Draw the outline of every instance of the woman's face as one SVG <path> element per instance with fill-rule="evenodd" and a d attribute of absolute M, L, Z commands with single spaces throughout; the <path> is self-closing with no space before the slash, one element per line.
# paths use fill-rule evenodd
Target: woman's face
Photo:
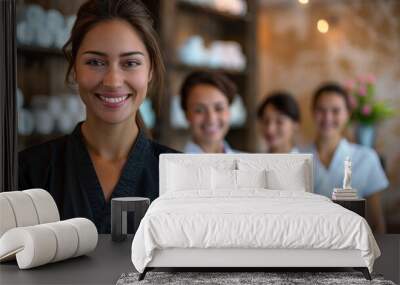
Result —
<path fill-rule="evenodd" d="M 74 67 L 74 70 L 81 97 L 86 106 L 88 119 L 92 119 L 99 120 L 106 123 L 115 124 L 123 122 L 134 117 L 145 97 L 147 92 L 149 82 L 151 79 L 151 70 L 149 56 L 144 44 L 139 36 L 132 26 L 127 22 L 120 20 L 110 20 L 98 24 L 91 29 L 85 36 L 78 51 Z"/>
<path fill-rule="evenodd" d="M 208 144 L 222 142 L 229 129 L 230 115 L 229 102 L 227 97 L 218 89 L 212 85 L 204 84 L 199 84 L 191 88 L 187 100 L 187 105 L 186 116 L 191 128 L 192 135 L 195 141 Z"/>
<path fill-rule="evenodd" d="M 346 107 L 346 103 L 344 99 L 339 95 L 333 92 L 326 93 L 320 96 L 317 101 L 314 110 L 314 117 L 316 125 L 317 133 L 320 137 L 327 138 L 332 138 L 337 136 L 341 136 L 343 131 L 345 128 L 349 118 L 349 113 Z"/>
<path fill-rule="evenodd" d="M 279 149 L 283 147 L 292 147 L 293 142 L 295 133 L 299 125 L 288 116 L 282 112 L 276 109 L 273 105 L 269 104 L 264 110 L 262 117 L 260 121 L 260 127 L 262 135 L 266 142 L 268 146 L 272 149 Z"/>

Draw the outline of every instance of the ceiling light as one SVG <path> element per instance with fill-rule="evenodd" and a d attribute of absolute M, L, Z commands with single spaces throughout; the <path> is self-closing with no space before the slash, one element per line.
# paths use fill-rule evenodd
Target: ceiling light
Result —
<path fill-rule="evenodd" d="M 325 19 L 322 19 L 318 20 L 317 24 L 317 28 L 319 32 L 323 33 L 327 33 L 329 30 L 329 24 Z"/>
<path fill-rule="evenodd" d="M 304 4 L 304 5 L 309 3 L 309 0 L 298 0 L 299 3 Z"/>

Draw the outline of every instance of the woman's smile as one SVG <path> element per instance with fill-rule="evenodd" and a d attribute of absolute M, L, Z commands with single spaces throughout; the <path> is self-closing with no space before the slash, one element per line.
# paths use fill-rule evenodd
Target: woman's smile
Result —
<path fill-rule="evenodd" d="M 102 102 L 103 106 L 108 107 L 106 108 L 117 109 L 123 107 L 127 102 L 132 95 L 131 93 L 124 93 L 126 94 L 118 93 L 120 94 L 114 93 L 115 94 L 109 93 L 95 93 L 95 96 Z"/>

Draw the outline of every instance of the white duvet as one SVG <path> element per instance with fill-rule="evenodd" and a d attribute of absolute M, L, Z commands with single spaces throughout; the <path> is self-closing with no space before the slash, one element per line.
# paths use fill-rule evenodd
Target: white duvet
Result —
<path fill-rule="evenodd" d="M 367 267 L 371 273 L 374 261 L 380 255 L 380 251 L 369 227 L 364 218 L 334 203 L 325 197 L 307 192 L 249 189 L 232 192 L 219 192 L 218 197 L 204 194 L 200 196 L 197 191 L 190 191 L 166 193 L 153 202 L 141 222 L 132 244 L 132 261 L 136 269 L 141 273 L 152 258 L 155 249 L 176 248 L 225 248 L 324 249 L 359 249 Z"/>

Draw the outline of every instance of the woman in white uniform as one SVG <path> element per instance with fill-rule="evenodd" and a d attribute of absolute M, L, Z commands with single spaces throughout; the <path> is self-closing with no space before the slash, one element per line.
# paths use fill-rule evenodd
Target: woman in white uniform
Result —
<path fill-rule="evenodd" d="M 181 106 L 184 111 L 190 127 L 191 139 L 186 145 L 184 149 L 184 153 L 236 153 L 224 139 L 229 130 L 230 116 L 230 106 L 236 93 L 236 87 L 234 83 L 225 76 L 219 73 L 207 72 L 200 71 L 189 74 L 185 80 L 181 88 Z"/>
<path fill-rule="evenodd" d="M 300 121 L 300 112 L 298 104 L 294 97 L 288 93 L 279 91 L 281 92 L 274 92 L 268 95 L 260 105 L 258 109 L 257 114 L 259 125 L 259 129 L 264 140 L 268 148 L 268 153 L 297 153 L 299 152 L 295 144 L 295 135 L 298 130 Z"/>
<path fill-rule="evenodd" d="M 319 87 L 313 96 L 312 105 L 313 114 L 316 127 L 316 139 L 310 150 L 314 155 L 315 160 L 314 187 L 314 192 L 330 197 L 334 188 L 341 188 L 344 174 L 344 161 L 348 155 L 352 161 L 352 178 L 351 187 L 357 189 L 359 197 L 366 198 L 367 210 L 367 219 L 373 231 L 377 233 L 381 233 L 385 232 L 385 226 L 381 204 L 380 194 L 389 184 L 377 154 L 373 149 L 356 144 L 351 143 L 342 136 L 348 122 L 351 111 L 348 94 L 344 88 L 337 84 L 333 83 L 328 83 Z"/>

